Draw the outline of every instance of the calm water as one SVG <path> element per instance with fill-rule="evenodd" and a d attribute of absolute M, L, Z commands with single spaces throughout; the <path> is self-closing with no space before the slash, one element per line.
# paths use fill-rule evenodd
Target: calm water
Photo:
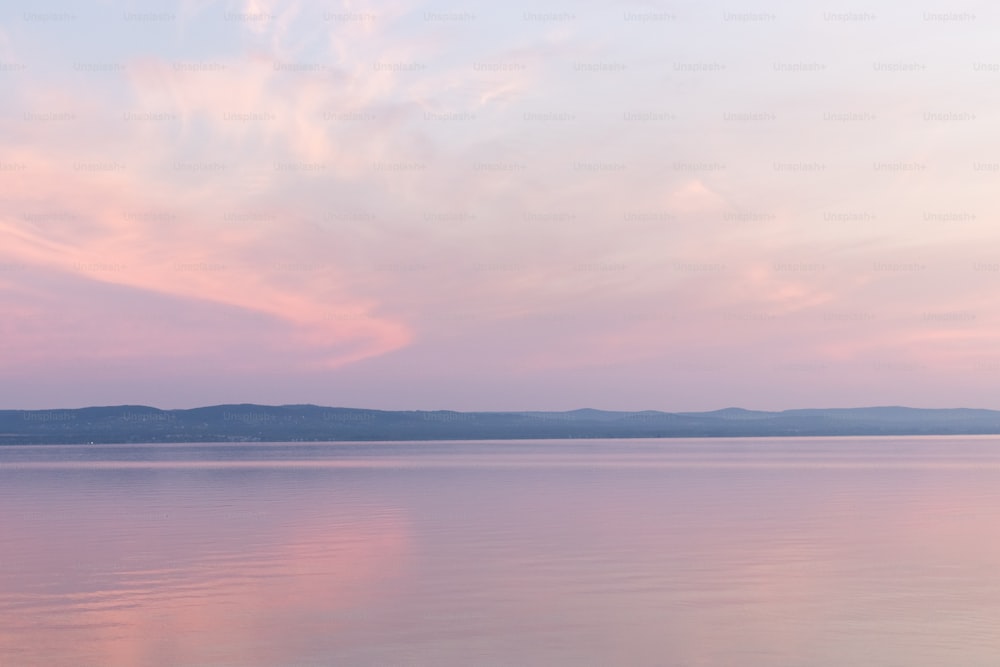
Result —
<path fill-rule="evenodd" d="M 997 666 L 1000 657 L 1000 438 L 971 437 L 750 440 L 535 441 L 478 443 L 277 444 L 0 447 L 0 665 L 642 665 L 752 667 L 799 666 Z"/>

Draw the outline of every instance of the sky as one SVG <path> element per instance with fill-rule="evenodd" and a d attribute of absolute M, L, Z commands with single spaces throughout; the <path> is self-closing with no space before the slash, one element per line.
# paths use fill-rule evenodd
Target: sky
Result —
<path fill-rule="evenodd" d="M 47 2 L 0 2 L 0 408 L 21 409 L 137 404 L 176 408 L 225 403 L 302 403 L 388 409 L 522 410 L 529 409 L 708 410 L 731 406 L 761 409 L 879 405 L 1000 408 L 1000 203 L 1000 54 L 995 47 L 1000 8 L 986 3 L 602 2 L 331 2 L 311 1 Z"/>

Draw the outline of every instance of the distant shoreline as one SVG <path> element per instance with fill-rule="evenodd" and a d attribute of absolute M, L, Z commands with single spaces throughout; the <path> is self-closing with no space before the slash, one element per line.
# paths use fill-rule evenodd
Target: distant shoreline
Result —
<path fill-rule="evenodd" d="M 1000 435 L 1000 411 L 977 409 L 934 409 L 883 407 L 785 410 L 778 412 L 755 411 L 732 408 L 707 412 L 611 411 L 584 409 L 560 412 L 515 411 L 511 412 L 393 411 L 299 405 L 276 406 L 240 404 L 172 410 L 133 405 L 50 410 L 0 410 L 0 444 L 127 444 L 277 442 L 402 442 L 448 440 L 534 440 L 543 439 L 797 437 L 839 436 Z"/>

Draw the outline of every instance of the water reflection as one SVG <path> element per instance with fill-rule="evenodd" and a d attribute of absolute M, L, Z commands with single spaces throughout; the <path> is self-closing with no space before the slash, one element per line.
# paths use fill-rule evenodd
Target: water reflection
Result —
<path fill-rule="evenodd" d="M 9 448 L 0 451 L 0 664 L 94 665 L 581 664 L 686 665 L 995 665 L 1000 643 L 994 624 L 1000 613 L 1000 441 L 991 438 L 885 439 L 761 441 L 632 441 L 124 447 L 110 448 Z"/>
<path fill-rule="evenodd" d="M 6 486 L 0 511 L 4 534 L 0 542 L 6 566 L 0 576 L 0 664 L 154 665 L 163 664 L 292 664 L 307 659 L 325 641 L 357 624 L 366 605 L 378 600 L 404 565 L 409 539 L 405 518 L 397 511 L 338 495 L 335 503 L 324 485 L 271 475 L 211 474 L 193 478 L 156 472 L 149 474 L 34 475 L 16 484 L 20 493 Z"/>

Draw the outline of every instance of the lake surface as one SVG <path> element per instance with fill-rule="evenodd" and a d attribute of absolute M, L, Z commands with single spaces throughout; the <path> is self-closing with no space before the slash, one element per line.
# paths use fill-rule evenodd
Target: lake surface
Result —
<path fill-rule="evenodd" d="M 213 665 L 637 665 L 747 667 L 933 666 L 996 667 L 1000 659 L 1000 437 L 531 441 L 493 442 L 0 446 L 0 665 Z"/>

